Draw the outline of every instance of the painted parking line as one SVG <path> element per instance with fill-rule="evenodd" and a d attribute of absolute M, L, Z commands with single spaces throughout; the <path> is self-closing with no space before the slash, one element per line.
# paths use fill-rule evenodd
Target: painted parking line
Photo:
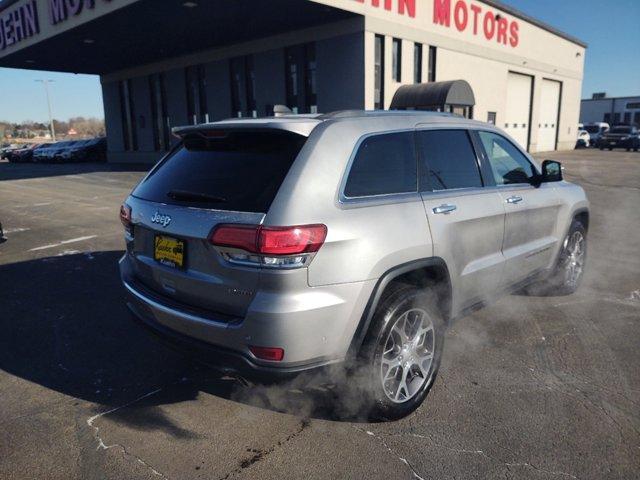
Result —
<path fill-rule="evenodd" d="M 98 236 L 96 235 L 90 235 L 92 236 L 87 236 L 66 240 L 52 244 L 42 246 L 30 249 L 29 251 L 36 251 L 48 249 L 72 243 L 79 242 L 95 238 Z"/>

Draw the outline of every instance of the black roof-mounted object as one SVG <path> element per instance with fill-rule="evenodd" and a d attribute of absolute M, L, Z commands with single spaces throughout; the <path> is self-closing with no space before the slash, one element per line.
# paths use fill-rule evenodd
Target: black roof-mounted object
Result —
<path fill-rule="evenodd" d="M 469 116 L 466 112 L 471 112 L 472 108 L 475 104 L 475 98 L 473 92 L 469 83 L 464 80 L 455 80 L 453 81 L 433 82 L 402 86 L 396 92 L 391 103 L 390 110 L 425 110 L 456 113 L 459 113 L 466 117 Z"/>

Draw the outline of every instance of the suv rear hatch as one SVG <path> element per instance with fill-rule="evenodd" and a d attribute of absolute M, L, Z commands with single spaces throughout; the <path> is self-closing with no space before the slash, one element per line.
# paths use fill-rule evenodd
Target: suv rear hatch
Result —
<path fill-rule="evenodd" d="M 236 129 L 195 130 L 184 135 L 182 143 L 150 172 L 133 191 L 126 204 L 131 208 L 133 241 L 127 242 L 136 282 L 154 293 L 186 307 L 205 310 L 228 322 L 243 317 L 257 289 L 260 272 L 259 268 L 229 264 L 208 240 L 214 227 L 219 224 L 261 224 L 285 177 L 308 137 L 280 129 Z"/>

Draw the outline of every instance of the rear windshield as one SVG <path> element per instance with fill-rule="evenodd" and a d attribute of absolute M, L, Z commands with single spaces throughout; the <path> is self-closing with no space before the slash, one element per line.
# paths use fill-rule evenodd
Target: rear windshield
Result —
<path fill-rule="evenodd" d="M 187 136 L 180 147 L 172 154 L 166 158 L 137 186 L 132 195 L 141 199 L 156 202 L 223 210 L 266 213 L 291 166 L 305 142 L 307 137 L 292 133 L 280 131 L 217 131 L 208 133 L 216 138 L 205 138 L 199 135 Z"/>
<path fill-rule="evenodd" d="M 589 133 L 597 133 L 600 131 L 600 127 L 596 126 L 588 126 L 590 125 L 584 127 L 584 129 Z"/>

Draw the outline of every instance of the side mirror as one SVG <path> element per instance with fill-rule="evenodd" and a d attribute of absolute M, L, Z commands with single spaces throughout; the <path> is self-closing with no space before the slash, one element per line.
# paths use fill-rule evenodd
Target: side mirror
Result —
<path fill-rule="evenodd" d="M 556 161 L 550 160 L 545 160 L 542 164 L 542 174 L 540 179 L 541 183 L 554 182 L 558 182 L 563 180 L 562 170 L 561 163 Z"/>

